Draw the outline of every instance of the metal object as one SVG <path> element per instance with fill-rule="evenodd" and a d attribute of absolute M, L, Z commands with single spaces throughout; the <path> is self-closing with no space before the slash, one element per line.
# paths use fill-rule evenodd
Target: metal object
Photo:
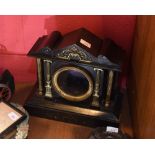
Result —
<path fill-rule="evenodd" d="M 39 95 L 43 95 L 43 90 L 42 77 L 42 68 L 41 59 L 39 58 L 37 58 L 37 68 L 38 82 L 38 93 Z"/>
<path fill-rule="evenodd" d="M 76 67 L 68 66 L 61 68 L 56 71 L 53 76 L 52 81 L 53 86 L 58 93 L 64 98 L 69 100 L 70 101 L 82 101 L 86 99 L 91 96 L 93 89 L 93 82 L 90 76 L 84 71 Z M 59 86 L 57 81 L 60 74 L 65 71 L 69 71 L 67 70 L 71 70 L 79 72 L 84 75 L 84 77 L 88 80 L 89 86 L 87 92 L 82 95 L 76 96 L 71 95 L 63 91 Z"/>
<path fill-rule="evenodd" d="M 95 86 L 94 89 L 93 98 L 92 105 L 98 107 L 99 107 L 99 96 L 100 82 L 101 73 L 103 70 L 98 68 L 94 68 L 94 69 L 96 72 Z"/>
<path fill-rule="evenodd" d="M 113 71 L 109 71 L 109 75 L 108 82 L 107 91 L 105 103 L 105 107 L 109 107 L 110 103 L 111 94 L 112 88 L 113 79 L 114 73 Z"/>
<path fill-rule="evenodd" d="M 0 84 L 0 100 L 7 101 L 9 101 L 11 97 L 12 93 L 11 94 L 11 89 L 5 84 Z"/>
<path fill-rule="evenodd" d="M 46 67 L 46 83 L 45 88 L 46 88 L 45 92 L 45 96 L 51 98 L 52 98 L 52 94 L 51 87 L 52 89 L 51 82 L 51 65 L 52 61 L 48 60 L 44 60 Z"/>

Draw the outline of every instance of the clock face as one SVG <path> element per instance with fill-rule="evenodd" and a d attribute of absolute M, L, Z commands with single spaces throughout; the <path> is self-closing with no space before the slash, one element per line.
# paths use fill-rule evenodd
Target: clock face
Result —
<path fill-rule="evenodd" d="M 52 81 L 53 85 L 53 86 L 58 94 L 64 98 L 70 101 L 82 101 L 86 99 L 91 96 L 93 89 L 93 82 L 91 76 L 84 70 L 80 68 L 70 66 L 66 66 L 59 69 L 54 73 Z"/>
<path fill-rule="evenodd" d="M 79 96 L 85 94 L 89 88 L 89 83 L 86 77 L 80 72 L 73 70 L 67 70 L 62 72 L 61 72 L 58 77 L 57 82 L 59 86 L 61 89 L 62 90 L 68 94 L 70 94 L 74 96 Z"/>

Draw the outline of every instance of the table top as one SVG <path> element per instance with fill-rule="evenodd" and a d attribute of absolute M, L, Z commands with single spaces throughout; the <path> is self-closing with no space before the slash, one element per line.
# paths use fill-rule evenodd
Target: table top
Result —
<path fill-rule="evenodd" d="M 29 133 L 28 138 L 35 138 L 39 139 L 48 138 L 67 138 L 65 139 L 72 138 L 80 138 L 78 139 L 84 138 L 88 138 L 93 130 L 93 128 L 88 127 L 74 124 L 68 123 L 42 118 L 31 116 L 30 115 L 29 124 Z M 11 101 L 21 105 L 24 105 L 25 101 L 32 89 L 34 85 L 34 83 L 19 83 L 17 84 L 16 85 L 16 90 L 14 95 Z M 131 123 L 131 118 L 130 116 L 128 103 L 125 96 L 125 102 L 124 100 L 122 111 L 121 118 L 121 130 L 126 133 L 130 136 L 133 137 L 133 135 Z"/>

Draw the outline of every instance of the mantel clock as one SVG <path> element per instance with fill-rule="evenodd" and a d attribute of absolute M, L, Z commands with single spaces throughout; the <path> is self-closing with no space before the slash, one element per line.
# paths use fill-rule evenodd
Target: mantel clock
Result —
<path fill-rule="evenodd" d="M 118 125 L 119 121 L 120 108 L 122 96 L 121 89 L 119 85 L 121 69 L 124 56 L 124 51 L 110 39 L 101 39 L 89 31 L 84 28 L 79 29 L 63 35 L 59 31 L 55 31 L 48 35 L 43 36 L 38 39 L 27 55 L 36 58 L 37 66 L 37 76 L 38 78 L 37 83 L 33 91 L 27 101 L 25 107 L 32 115 L 59 120 L 80 124 L 91 126 L 101 126 L 105 124 L 111 124 Z"/>

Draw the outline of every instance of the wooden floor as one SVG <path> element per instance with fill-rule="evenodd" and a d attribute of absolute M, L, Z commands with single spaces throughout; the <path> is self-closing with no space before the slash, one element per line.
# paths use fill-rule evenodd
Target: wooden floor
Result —
<path fill-rule="evenodd" d="M 92 128 L 90 128 L 82 126 L 72 124 L 61 122 L 56 121 L 52 120 L 43 119 L 43 118 L 31 117 L 30 120 L 30 130 L 28 138 L 88 138 L 92 130 Z"/>
<path fill-rule="evenodd" d="M 82 139 L 84 138 L 88 138 L 91 133 L 93 130 L 93 128 L 91 128 L 83 126 L 67 123 L 62 122 L 53 120 L 50 120 L 42 118 L 31 116 L 30 115 L 29 126 L 30 124 L 29 129 L 30 127 L 28 138 L 33 139 L 41 139 L 45 138 L 47 139 L 52 138 L 50 139 L 59 138 L 63 138 L 67 139 L 74 138 Z M 16 84 L 16 92 L 13 97 L 12 99 L 12 103 L 13 102 L 23 105 L 32 88 L 33 88 L 33 84 L 31 83 L 24 83 L 20 84 Z M 125 102 L 122 113 L 121 122 L 121 129 L 129 135 L 132 136 L 132 131 L 128 105 L 127 102 Z"/>

